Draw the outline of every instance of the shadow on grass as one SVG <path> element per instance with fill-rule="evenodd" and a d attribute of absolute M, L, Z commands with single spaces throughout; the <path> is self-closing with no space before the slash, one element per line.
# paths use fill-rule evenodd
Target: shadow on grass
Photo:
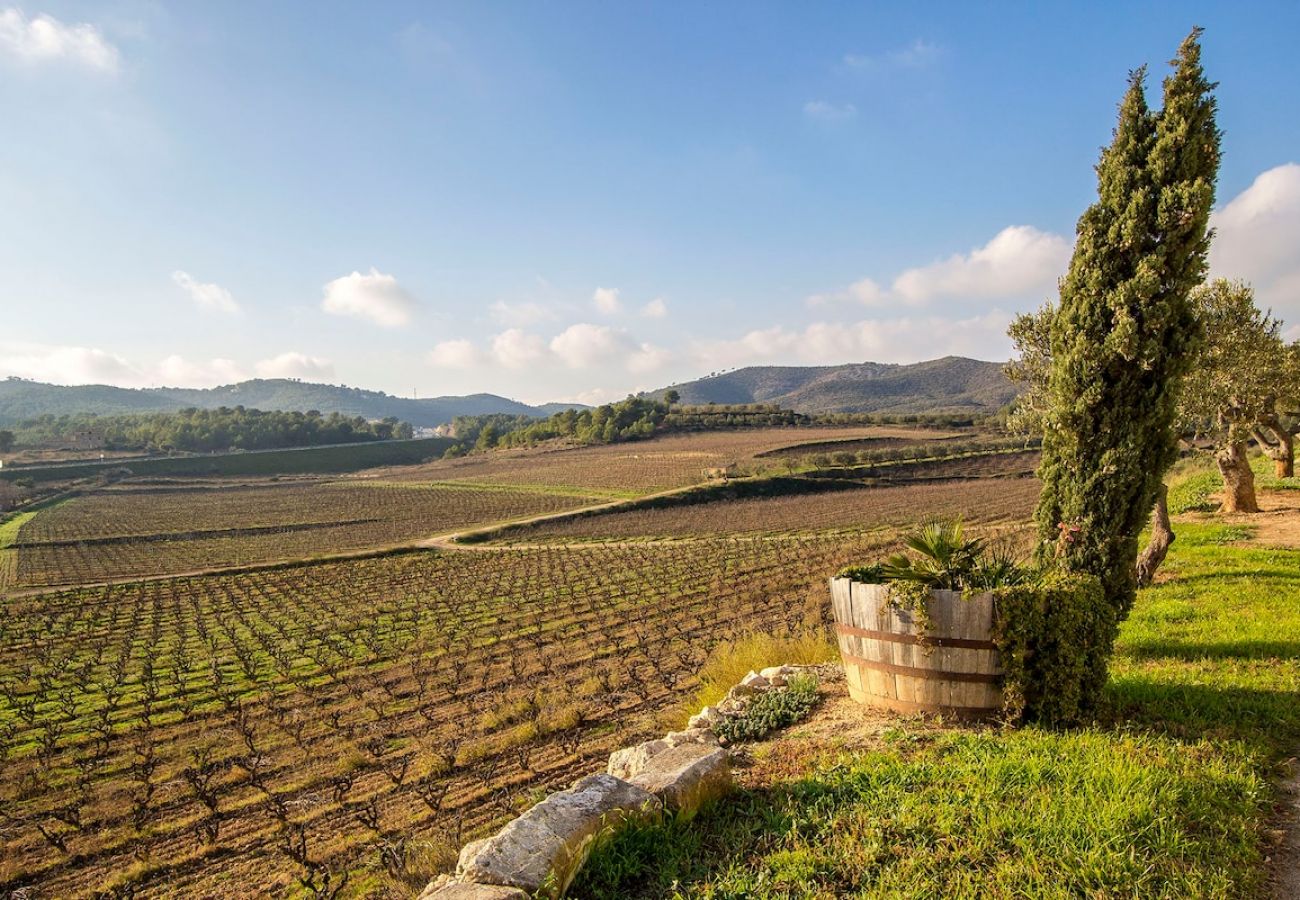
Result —
<path fill-rule="evenodd" d="M 1300 704 L 1284 679 L 1275 687 L 1198 684 L 1126 670 L 1111 681 L 1106 719 L 1085 730 L 1051 731 L 1036 728 L 928 730 L 915 741 L 897 740 L 831 757 L 809 756 L 804 775 L 765 787 L 740 789 L 689 823 L 669 822 L 632 828 L 598 850 L 573 887 L 574 898 L 752 898 L 959 896 L 1250 896 L 1263 872 L 1257 835 L 1258 817 L 1271 798 L 1264 770 L 1300 742 Z"/>
<path fill-rule="evenodd" d="M 1112 731 L 1139 729 L 1188 741 L 1213 739 L 1238 741 L 1269 757 L 1286 754 L 1300 741 L 1300 705 L 1294 689 L 1282 685 L 1275 689 L 1221 686 L 1148 680 L 1138 675 L 1122 675 L 1113 679 L 1109 687 L 1112 710 L 1107 724 Z"/>
<path fill-rule="evenodd" d="M 1300 641 L 1272 641 L 1246 640 L 1215 643 L 1193 642 L 1183 642 L 1175 640 L 1155 640 L 1157 641 L 1129 642 L 1122 648 L 1121 656 L 1134 660 L 1168 659 L 1189 662 L 1209 659 L 1218 660 L 1228 658 L 1247 660 L 1275 660 L 1300 658 Z"/>
<path fill-rule="evenodd" d="M 1239 563 L 1232 566 L 1226 566 L 1216 571 L 1183 574 L 1179 572 L 1175 579 L 1161 583 L 1160 587 L 1165 589 L 1192 588 L 1209 585 L 1222 588 L 1229 586 L 1234 581 L 1244 579 L 1278 582 L 1280 590 L 1282 585 L 1296 583 L 1298 574 L 1294 567 L 1262 568 L 1256 565 Z M 1276 552 L 1295 554 L 1294 550 L 1280 549 Z"/>

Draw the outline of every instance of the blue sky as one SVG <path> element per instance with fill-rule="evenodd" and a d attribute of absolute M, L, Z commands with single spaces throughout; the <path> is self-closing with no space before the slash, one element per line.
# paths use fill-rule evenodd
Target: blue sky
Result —
<path fill-rule="evenodd" d="M 1291 327 L 1300 320 L 1300 76 L 1293 52 L 1300 6 L 1291 4 L 1082 4 L 120 3 L 0 4 L 0 372 L 68 383 L 212 385 L 262 373 L 427 395 L 487 390 L 527 400 L 606 399 L 737 365 L 919 360 L 950 353 L 1005 359 L 1007 319 L 1051 296 L 1068 259 L 1075 219 L 1094 194 L 1092 165 L 1109 134 L 1128 68 L 1149 63 L 1155 105 L 1167 60 L 1193 23 L 1205 26 L 1205 64 L 1218 89 L 1225 140 L 1215 273 L 1247 278 Z"/>

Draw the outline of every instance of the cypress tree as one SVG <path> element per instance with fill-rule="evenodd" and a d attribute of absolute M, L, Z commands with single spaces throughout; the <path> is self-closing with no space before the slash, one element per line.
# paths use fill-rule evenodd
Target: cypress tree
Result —
<path fill-rule="evenodd" d="M 1040 478 L 1044 484 L 1037 513 L 1042 553 L 1067 570 L 1099 576 L 1118 622 L 1134 601 L 1138 535 L 1155 502 L 1163 474 L 1176 457 L 1178 391 L 1199 337 L 1188 293 L 1204 276 L 1210 236 L 1207 229 L 1219 159 L 1219 133 L 1215 124 L 1215 102 L 1200 66 L 1199 28 L 1181 45 L 1173 74 L 1165 80 L 1163 111 L 1155 116 L 1145 103 L 1144 69 L 1131 74 L 1112 142 L 1097 164 L 1098 200 L 1080 217 L 1073 258 L 1060 290 L 1060 304 L 1052 325 L 1050 375 Z"/>

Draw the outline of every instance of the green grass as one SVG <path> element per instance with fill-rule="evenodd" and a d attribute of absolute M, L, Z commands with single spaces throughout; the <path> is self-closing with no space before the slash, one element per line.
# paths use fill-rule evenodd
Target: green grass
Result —
<path fill-rule="evenodd" d="M 23 511 L 10 517 L 0 523 L 0 550 L 7 549 L 17 541 L 19 531 L 25 523 L 36 515 L 36 511 Z"/>
<path fill-rule="evenodd" d="M 6 590 L 15 579 L 17 570 L 17 555 L 18 551 L 9 549 L 18 539 L 19 532 L 23 525 L 36 515 L 36 511 L 26 511 L 13 514 L 0 522 L 0 591 Z"/>
<path fill-rule="evenodd" d="M 807 759 L 775 769 L 769 787 L 740 790 L 688 824 L 672 821 L 628 831 L 595 854 L 573 889 L 576 897 L 800 898 L 805 897 L 1252 897 L 1264 892 L 1266 833 L 1278 766 L 1300 743 L 1300 552 L 1241 544 L 1248 532 L 1240 528 L 1182 525 L 1166 567 L 1173 578 L 1143 592 L 1121 635 L 1113 667 L 1110 712 L 1091 728 L 1065 732 L 966 728 L 939 730 L 902 719 L 876 747 L 853 751 L 809 749 Z"/>
<path fill-rule="evenodd" d="M 1280 478 L 1274 474 L 1274 463 L 1262 454 L 1256 454 L 1252 459 L 1252 469 L 1255 475 L 1257 487 L 1274 490 L 1300 490 L 1300 477 Z"/>
<path fill-rule="evenodd" d="M 1212 455 L 1204 453 L 1181 462 L 1168 477 L 1170 514 L 1176 515 L 1187 512 L 1213 512 L 1219 508 L 1219 501 L 1215 495 L 1221 493 L 1223 486 L 1222 479 L 1215 465 Z M 1300 478 L 1279 478 L 1275 475 L 1273 462 L 1260 453 L 1254 453 L 1251 458 L 1252 469 L 1255 476 L 1257 489 L 1278 490 L 1300 490 Z"/>
<path fill-rule="evenodd" d="M 1222 490 L 1222 481 L 1209 458 L 1199 461 L 1200 465 L 1190 466 L 1170 477 L 1168 504 L 1170 514 L 1177 515 L 1188 512 L 1212 512 L 1218 508 L 1220 502 L 1213 496 Z"/>

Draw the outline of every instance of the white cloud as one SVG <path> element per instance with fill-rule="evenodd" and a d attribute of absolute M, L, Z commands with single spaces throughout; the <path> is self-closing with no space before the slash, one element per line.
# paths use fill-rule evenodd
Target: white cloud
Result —
<path fill-rule="evenodd" d="M 666 302 L 661 298 L 654 298 L 643 306 L 640 311 L 640 316 L 648 318 L 661 319 L 666 317 L 668 313 Z"/>
<path fill-rule="evenodd" d="M 308 356 L 299 352 L 289 351 L 272 358 L 260 361 L 254 366 L 258 376 L 264 378 L 297 378 L 309 380 L 319 380 L 332 378 L 335 372 L 333 363 L 325 359 Z"/>
<path fill-rule="evenodd" d="M 953 355 L 990 359 L 1009 359 L 1011 347 L 1005 333 L 1011 317 L 999 309 L 966 319 L 934 316 L 863 320 L 855 323 L 815 322 L 800 331 L 780 326 L 752 331 L 736 339 L 698 342 L 693 349 L 698 365 L 715 369 L 748 364 L 808 364 L 827 365 L 865 361 L 902 363 Z"/>
<path fill-rule="evenodd" d="M 924 266 L 909 268 L 898 274 L 887 289 L 871 278 L 863 278 L 840 290 L 806 297 L 807 306 L 817 307 L 839 302 L 853 302 L 869 307 L 922 306 L 939 299 L 1038 300 L 1055 292 L 1057 280 L 1066 272 L 1072 245 L 1063 237 L 1028 226 L 1010 226 L 1002 230 L 984 245 L 966 254 L 957 254 Z"/>
<path fill-rule="evenodd" d="M 481 362 L 481 355 L 473 343 L 466 339 L 457 339 L 440 342 L 429 352 L 429 361 L 432 365 L 444 368 L 461 369 L 473 367 Z"/>
<path fill-rule="evenodd" d="M 878 71 L 890 68 L 918 69 L 931 66 L 943 56 L 942 48 L 933 43 L 917 38 L 905 47 L 889 52 L 875 55 L 855 54 L 847 54 L 842 58 L 845 65 L 853 69 Z"/>
<path fill-rule="evenodd" d="M 550 349 L 563 363 L 571 368 L 585 368 L 611 362 L 617 358 L 636 350 L 637 346 L 625 332 L 607 326 L 588 323 L 576 323 L 550 340 Z"/>
<path fill-rule="evenodd" d="M 191 361 L 178 354 L 168 355 L 155 365 L 139 365 L 120 355 L 94 347 L 55 345 L 0 341 L 0 377 L 12 375 L 44 382 L 69 385 L 106 384 L 124 387 L 176 386 L 187 387 L 203 387 L 245 380 L 249 375 L 240 365 L 230 359 L 218 358 L 205 361 Z M 334 367 L 330 361 L 294 352 L 287 352 L 255 364 L 254 369 L 259 378 L 291 377 L 318 380 L 333 377 Z"/>
<path fill-rule="evenodd" d="M 509 303 L 505 301 L 496 301 L 489 307 L 489 314 L 494 322 L 509 327 L 526 327 L 555 318 L 555 312 L 544 305 L 531 301 L 516 303 Z"/>
<path fill-rule="evenodd" d="M 0 376 L 14 376 L 63 385 L 94 384 L 109 384 L 123 386 L 139 386 L 148 383 L 147 375 L 122 357 L 99 348 L 0 341 Z"/>
<path fill-rule="evenodd" d="M 517 369 L 538 363 L 546 356 L 547 351 L 545 342 L 540 336 L 526 332 L 518 328 L 512 328 L 496 335 L 492 341 L 492 353 L 497 362 L 506 368 Z"/>
<path fill-rule="evenodd" d="M 1071 243 L 1063 237 L 1028 226 L 1011 226 L 1004 229 L 986 244 L 966 254 L 957 254 L 926 266 L 906 270 L 893 280 L 892 291 L 906 303 L 923 304 L 937 298 L 952 297 L 967 299 L 988 298 L 1035 298 L 1052 290 L 1067 268 L 1071 252 Z"/>
<path fill-rule="evenodd" d="M 612 315 L 619 313 L 622 308 L 619 289 L 597 287 L 592 296 L 592 300 L 596 309 L 603 314 Z"/>
<path fill-rule="evenodd" d="M 810 100 L 804 104 L 803 109 L 805 116 L 816 121 L 829 122 L 841 122 L 857 117 L 857 107 L 851 103 L 838 105 L 822 100 Z"/>
<path fill-rule="evenodd" d="M 806 300 L 807 305 L 814 307 L 841 301 L 848 301 L 860 303 L 866 306 L 879 306 L 886 305 L 890 300 L 890 294 L 871 278 L 863 278 L 841 291 L 828 294 L 817 294 L 809 296 Z"/>
<path fill-rule="evenodd" d="M 1272 307 L 1276 313 L 1291 323 L 1300 323 L 1300 164 L 1288 163 L 1262 172 L 1252 184 L 1212 215 L 1211 225 L 1216 231 L 1210 252 L 1210 268 L 1213 276 L 1247 280 L 1254 286 L 1261 305 Z"/>
<path fill-rule="evenodd" d="M 110 74 L 115 73 L 119 66 L 119 52 L 101 33 L 95 26 L 86 23 L 66 24 L 51 16 L 42 14 L 30 19 L 18 8 L 0 9 L 0 57 L 10 57 L 25 65 L 38 65 L 47 63 L 68 62 Z"/>
<path fill-rule="evenodd" d="M 636 350 L 627 357 L 626 366 L 629 371 L 635 373 L 647 373 L 660 370 L 674 360 L 674 354 L 667 349 L 643 342 Z"/>
<path fill-rule="evenodd" d="M 240 313 L 240 308 L 229 291 L 217 284 L 198 282 L 186 272 L 178 270 L 172 273 L 172 280 L 185 291 L 200 308 L 230 314 Z"/>
<path fill-rule="evenodd" d="M 208 387 L 220 384 L 229 384 L 245 380 L 246 374 L 233 360 L 219 358 L 197 363 L 191 362 L 178 355 L 170 355 L 159 363 L 156 373 L 158 382 L 164 385 L 174 387 Z"/>
<path fill-rule="evenodd" d="M 356 271 L 325 284 L 322 307 L 326 313 L 367 319 L 384 327 L 398 327 L 408 323 L 416 307 L 415 299 L 400 286 L 394 276 L 378 272 L 373 266 L 367 275 Z"/>
<path fill-rule="evenodd" d="M 562 403 L 571 402 L 589 406 L 597 406 L 623 399 L 628 392 L 621 393 L 617 391 L 604 388 L 592 388 L 558 401 Z"/>

